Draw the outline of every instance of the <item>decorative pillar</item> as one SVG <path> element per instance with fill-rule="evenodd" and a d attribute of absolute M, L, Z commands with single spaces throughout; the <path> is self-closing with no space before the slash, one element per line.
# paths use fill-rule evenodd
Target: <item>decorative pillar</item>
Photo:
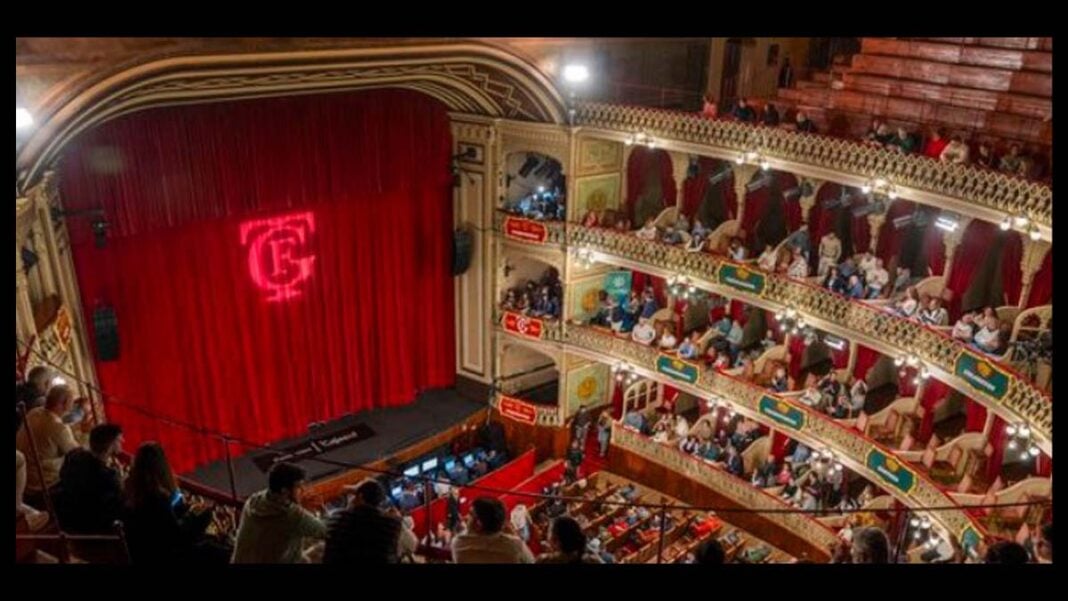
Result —
<path fill-rule="evenodd" d="M 759 166 L 744 164 L 740 165 L 734 164 L 733 171 L 734 183 L 738 209 L 736 219 L 741 223 L 743 218 L 747 191 L 746 186 L 757 170 Z"/>
<path fill-rule="evenodd" d="M 33 309 L 29 294 L 29 284 L 23 263 L 21 250 L 27 240 L 29 232 L 32 227 L 34 214 L 31 202 L 24 198 L 18 198 L 16 202 L 16 334 L 19 340 L 28 344 L 36 334 L 36 325 L 34 320 Z M 26 354 L 26 348 L 18 344 L 18 354 Z"/>
<path fill-rule="evenodd" d="M 687 174 L 689 163 L 689 156 L 683 153 L 669 152 L 669 156 L 672 162 L 672 168 L 674 180 L 676 184 L 676 193 L 675 206 L 679 208 L 675 215 L 680 214 L 683 203 L 683 191 L 685 182 L 687 178 Z"/>
<path fill-rule="evenodd" d="M 1042 240 L 1038 241 L 1032 240 L 1028 237 L 1023 237 L 1023 250 L 1020 265 L 1022 276 L 1022 284 L 1020 296 L 1018 303 L 1019 308 L 1024 308 L 1030 295 L 1034 278 L 1041 267 L 1047 253 L 1051 251 L 1051 242 Z"/>
<path fill-rule="evenodd" d="M 885 213 L 874 213 L 868 215 L 867 219 L 868 219 L 870 234 L 870 252 L 874 255 L 877 248 L 878 239 L 880 234 L 882 225 L 885 221 L 886 215 Z"/>
<path fill-rule="evenodd" d="M 948 279 L 951 273 L 952 266 L 956 248 L 958 247 L 963 238 L 964 233 L 972 221 L 971 217 L 961 217 L 958 228 L 952 232 L 948 232 L 944 235 L 943 239 L 945 250 L 945 266 L 943 272 L 943 276 Z"/>
<path fill-rule="evenodd" d="M 809 224 L 809 218 L 810 212 L 816 201 L 820 190 L 827 181 L 810 178 L 801 178 L 800 184 L 803 188 L 806 183 L 810 185 L 812 190 L 810 195 L 804 195 L 799 198 L 799 202 L 802 210 L 802 219 L 804 224 Z"/>
<path fill-rule="evenodd" d="M 849 355 L 847 365 L 847 370 L 851 377 L 855 368 L 858 352 L 858 344 L 853 341 L 849 341 Z"/>

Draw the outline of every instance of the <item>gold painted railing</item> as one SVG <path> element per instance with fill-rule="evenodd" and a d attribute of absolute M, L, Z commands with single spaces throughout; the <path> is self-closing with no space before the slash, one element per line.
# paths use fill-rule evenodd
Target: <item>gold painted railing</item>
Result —
<path fill-rule="evenodd" d="M 931 368 L 937 378 L 975 399 L 1008 421 L 1028 423 L 1044 451 L 1052 455 L 1052 400 L 1010 367 L 988 358 L 983 358 L 1006 373 L 1008 389 L 1000 399 L 970 385 L 955 375 L 958 359 L 967 347 L 946 335 L 913 320 L 909 320 L 862 302 L 854 301 L 819 287 L 777 274 L 767 273 L 747 264 L 744 270 L 763 277 L 765 284 L 760 294 L 719 283 L 720 268 L 729 262 L 716 255 L 686 252 L 683 248 L 639 239 L 632 235 L 602 228 L 591 228 L 569 223 L 566 232 L 569 247 L 583 247 L 613 257 L 690 277 L 696 285 L 759 306 L 776 310 L 791 306 L 815 322 L 820 329 L 875 347 L 891 345 L 900 355 L 915 354 Z"/>
<path fill-rule="evenodd" d="M 947 197 L 1008 215 L 1023 214 L 1045 228 L 1052 228 L 1052 189 L 1046 185 L 967 165 L 951 165 L 917 155 L 904 155 L 852 141 L 730 121 L 710 120 L 691 114 L 628 106 L 583 102 L 576 106 L 575 125 L 632 133 L 642 132 L 657 138 L 708 146 L 736 154 L 756 150 L 766 158 L 813 166 L 821 169 L 867 179 L 881 177 L 896 185 Z"/>
<path fill-rule="evenodd" d="M 921 472 L 894 459 L 894 451 L 875 442 L 861 433 L 787 397 L 776 395 L 758 385 L 713 371 L 699 368 L 697 377 L 690 384 L 664 373 L 661 362 L 665 356 L 656 349 L 585 326 L 568 323 L 561 333 L 562 348 L 568 352 L 579 354 L 607 363 L 622 361 L 628 363 L 642 375 L 674 386 L 705 398 L 721 398 L 733 404 L 738 410 L 757 421 L 817 448 L 828 447 L 851 469 L 887 489 L 890 493 L 910 507 L 948 507 L 959 506 L 951 497 Z M 931 512 L 931 518 L 961 540 L 973 543 L 985 537 L 985 531 L 975 518 L 962 509 Z"/>
<path fill-rule="evenodd" d="M 640 456 L 644 459 L 662 466 L 706 486 L 741 506 L 749 509 L 768 511 L 761 516 L 820 549 L 827 549 L 838 541 L 835 532 L 808 514 L 798 513 L 776 513 L 792 507 L 782 500 L 721 469 L 706 463 L 700 459 L 682 452 L 673 446 L 655 442 L 648 438 L 617 422 L 613 422 L 611 444 Z"/>

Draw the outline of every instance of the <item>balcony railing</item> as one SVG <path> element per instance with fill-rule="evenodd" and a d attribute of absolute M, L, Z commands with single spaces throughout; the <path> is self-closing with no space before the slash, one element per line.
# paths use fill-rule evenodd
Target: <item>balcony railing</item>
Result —
<path fill-rule="evenodd" d="M 921 472 L 894 458 L 894 451 L 884 447 L 855 430 L 786 396 L 777 395 L 753 383 L 685 362 L 675 365 L 673 356 L 664 354 L 653 348 L 581 325 L 568 324 L 562 333 L 561 340 L 564 350 L 611 363 L 624 361 L 644 376 L 664 382 L 707 398 L 721 398 L 730 402 L 751 418 L 770 427 L 777 428 L 811 446 L 829 448 L 854 471 L 883 486 L 908 505 L 914 507 L 960 507 L 949 495 Z M 985 537 L 985 532 L 977 519 L 961 506 L 960 510 L 932 511 L 932 518 L 961 540 L 963 545 L 973 544 Z"/>
<path fill-rule="evenodd" d="M 787 513 L 782 510 L 793 508 L 782 500 L 721 469 L 706 463 L 700 459 L 682 452 L 673 446 L 658 443 L 617 422 L 613 422 L 611 444 L 640 456 L 647 461 L 655 463 L 702 484 L 722 495 L 738 505 L 749 509 L 768 512 L 761 515 L 785 530 L 794 534 L 818 548 L 827 549 L 838 542 L 835 532 L 806 513 Z"/>
<path fill-rule="evenodd" d="M 583 102 L 576 105 L 575 125 L 627 133 L 644 133 L 662 140 L 709 146 L 733 156 L 754 150 L 770 160 L 812 167 L 825 173 L 832 172 L 863 179 L 884 178 L 898 186 L 937 195 L 1008 216 L 1024 215 L 1048 231 L 1052 226 L 1052 190 L 1049 186 L 966 165 L 951 165 L 917 155 L 905 155 L 847 140 L 794 132 L 738 122 L 709 120 L 694 114 L 628 106 Z"/>
<path fill-rule="evenodd" d="M 561 419 L 558 407 L 542 405 L 517 399 L 533 409 L 535 414 L 536 426 L 559 427 L 563 425 L 563 420 Z M 490 404 L 493 409 L 500 411 L 501 398 L 511 396 L 506 394 L 496 394 L 490 399 Z"/>

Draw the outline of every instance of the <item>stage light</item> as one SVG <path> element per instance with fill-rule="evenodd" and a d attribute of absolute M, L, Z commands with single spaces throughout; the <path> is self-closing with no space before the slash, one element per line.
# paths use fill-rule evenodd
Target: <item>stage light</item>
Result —
<path fill-rule="evenodd" d="M 910 526 L 914 528 L 918 528 L 920 524 L 920 520 L 919 519 L 914 517 L 910 521 Z"/>
<path fill-rule="evenodd" d="M 564 79 L 571 83 L 579 83 L 588 80 L 589 76 L 589 70 L 585 65 L 577 64 L 570 64 L 564 67 Z"/>
<path fill-rule="evenodd" d="M 49 385 L 53 387 L 56 386 L 62 386 L 67 384 L 67 381 L 61 376 L 57 376 L 52 379 Z"/>
<path fill-rule="evenodd" d="M 27 129 L 33 125 L 34 120 L 32 115 L 27 108 L 17 107 L 16 110 L 16 129 L 19 130 Z"/>
<path fill-rule="evenodd" d="M 1008 231 L 1012 225 L 1010 217 L 1005 217 L 1000 224 L 1000 229 L 1003 231 Z"/>
<path fill-rule="evenodd" d="M 1029 219 L 1025 216 L 1015 216 L 1014 222 L 1017 227 L 1025 227 L 1029 223 Z"/>
<path fill-rule="evenodd" d="M 1018 433 L 1020 437 L 1025 438 L 1030 437 L 1031 432 L 1027 425 L 1022 425 L 1018 427 Z"/>
<path fill-rule="evenodd" d="M 1028 453 L 1032 456 L 1037 458 L 1040 453 L 1040 449 L 1036 446 L 1031 446 L 1028 450 Z"/>
<path fill-rule="evenodd" d="M 1016 426 L 1011 424 L 1006 426 L 1005 431 L 1006 435 L 1010 437 L 1015 437 L 1017 430 Z"/>
<path fill-rule="evenodd" d="M 1032 227 L 1029 232 L 1029 236 L 1032 241 L 1037 241 L 1041 239 L 1041 233 L 1037 227 Z"/>
<path fill-rule="evenodd" d="M 760 168 L 765 171 L 769 170 L 770 168 L 770 164 L 768 160 L 765 159 L 760 162 Z"/>
<path fill-rule="evenodd" d="M 1008 443 L 1007 448 L 1010 450 L 1014 450 L 1018 447 L 1016 440 L 1013 440 Z"/>

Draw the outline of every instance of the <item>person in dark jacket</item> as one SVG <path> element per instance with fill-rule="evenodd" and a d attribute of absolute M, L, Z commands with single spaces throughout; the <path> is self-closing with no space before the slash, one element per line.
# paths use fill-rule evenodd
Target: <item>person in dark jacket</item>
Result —
<path fill-rule="evenodd" d="M 792 88 L 794 80 L 794 72 L 789 57 L 784 57 L 784 61 L 778 73 L 778 88 Z"/>
<path fill-rule="evenodd" d="M 747 123 L 756 121 L 756 116 L 755 112 L 751 106 L 749 106 L 745 98 L 739 98 L 731 114 L 738 120 Z"/>
<path fill-rule="evenodd" d="M 351 506 L 332 519 L 328 527 L 323 563 L 343 565 L 396 563 L 399 558 L 398 547 L 402 529 L 402 523 L 399 517 L 388 515 L 381 508 L 386 499 L 385 491 L 379 482 L 369 479 L 356 486 Z"/>
<path fill-rule="evenodd" d="M 774 127 L 779 125 L 780 121 L 780 115 L 774 104 L 768 103 L 765 108 L 762 119 L 762 124 L 766 126 Z"/>
<path fill-rule="evenodd" d="M 138 448 L 125 484 L 125 503 L 123 519 L 132 563 L 136 565 L 186 563 L 227 564 L 231 551 L 223 545 L 211 541 L 205 533 L 212 520 L 213 506 L 198 504 L 191 507 L 183 499 L 163 450 L 157 442 L 145 442 Z"/>
<path fill-rule="evenodd" d="M 61 467 L 59 485 L 55 498 L 58 518 L 65 531 L 78 534 L 109 534 L 115 532 L 114 523 L 120 518 L 123 505 L 123 495 L 121 477 L 113 461 L 122 452 L 123 432 L 117 424 L 103 424 L 93 427 L 89 437 L 90 449 L 78 448 L 68 452 Z"/>

